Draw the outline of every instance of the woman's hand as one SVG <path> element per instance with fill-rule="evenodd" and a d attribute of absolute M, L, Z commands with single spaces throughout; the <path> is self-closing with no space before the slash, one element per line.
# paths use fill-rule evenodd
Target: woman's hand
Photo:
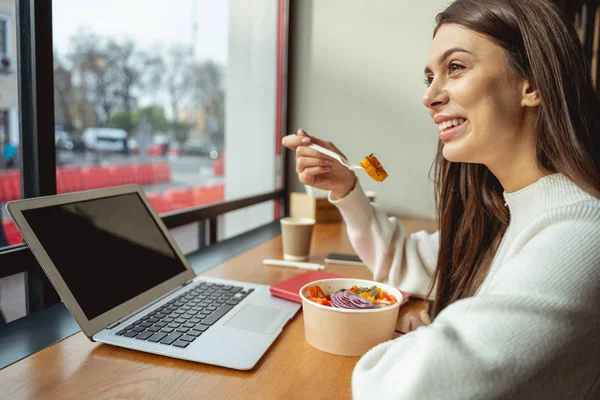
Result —
<path fill-rule="evenodd" d="M 354 188 L 356 181 L 356 177 L 354 173 L 334 159 L 308 147 L 309 144 L 314 143 L 333 151 L 341 155 L 346 158 L 331 142 L 324 141 L 310 136 L 304 131 L 300 129 L 296 135 L 289 135 L 283 138 L 282 143 L 285 147 L 296 151 L 296 169 L 301 183 L 323 190 L 331 191 L 335 198 L 341 198 L 345 196 Z"/>
<path fill-rule="evenodd" d="M 412 331 L 422 326 L 426 326 L 432 323 L 432 321 L 429 315 L 425 310 L 421 310 L 419 314 L 419 318 L 417 318 L 413 316 L 410 317 L 409 327 L 409 331 Z"/>

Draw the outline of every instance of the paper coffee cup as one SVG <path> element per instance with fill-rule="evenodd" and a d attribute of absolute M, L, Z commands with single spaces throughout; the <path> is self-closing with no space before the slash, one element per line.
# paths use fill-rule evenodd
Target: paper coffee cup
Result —
<path fill-rule="evenodd" d="M 315 220 L 310 218 L 292 217 L 281 218 L 282 244 L 283 246 L 284 260 L 295 261 L 303 261 L 307 260 L 309 256 L 313 230 L 315 224 Z"/>

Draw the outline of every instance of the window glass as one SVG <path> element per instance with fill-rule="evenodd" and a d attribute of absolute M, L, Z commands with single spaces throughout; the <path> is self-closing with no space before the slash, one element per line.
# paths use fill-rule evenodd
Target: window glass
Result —
<path fill-rule="evenodd" d="M 275 182 L 275 131 L 277 10 L 275 2 L 261 1 L 251 5 L 241 1 L 204 0 L 146 1 L 141 10 L 139 2 L 124 2 L 117 0 L 92 0 L 80 3 L 67 0 L 54 0 L 53 5 L 53 22 L 57 180 L 58 193 L 62 193 L 132 183 L 141 185 L 157 212 L 164 213 L 273 191 Z M 227 222 L 232 233 L 246 230 L 259 223 L 250 223 L 242 217 Z M 248 214 L 251 221 L 272 221 L 274 213 L 272 206 L 260 216 Z"/>
<path fill-rule="evenodd" d="M 0 4 L 0 248 L 21 243 L 22 239 L 18 231 L 5 209 L 5 203 L 21 198 L 19 163 L 19 148 L 18 93 L 16 28 L 15 11 L 15 2 L 2 0 Z"/>
<path fill-rule="evenodd" d="M 193 0 L 129 2 L 117 0 L 89 0 L 82 2 L 55 0 L 53 4 L 53 28 L 57 178 L 57 190 L 61 193 L 132 183 L 141 185 L 157 212 L 163 213 L 275 191 L 275 134 L 277 38 L 277 2 L 263 0 L 250 3 L 243 1 Z M 218 228 L 224 238 L 273 220 L 274 205 L 259 210 L 242 211 Z M 190 232 L 177 232 L 185 238 L 185 247 L 189 248 L 190 238 L 198 237 L 198 226 L 189 226 Z"/>

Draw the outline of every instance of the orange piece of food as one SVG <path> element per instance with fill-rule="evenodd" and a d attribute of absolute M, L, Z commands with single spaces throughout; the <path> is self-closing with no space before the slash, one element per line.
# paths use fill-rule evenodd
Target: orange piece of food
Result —
<path fill-rule="evenodd" d="M 391 304 L 395 304 L 397 302 L 396 297 L 390 294 L 386 293 L 385 292 L 384 297 L 386 300 L 391 302 Z"/>
<path fill-rule="evenodd" d="M 309 290 L 311 297 L 318 298 L 322 298 L 326 297 L 324 293 L 320 287 L 318 286 L 313 286 L 309 287 Z"/>
<path fill-rule="evenodd" d="M 310 296 L 309 300 L 316 303 L 326 306 L 331 306 L 331 304 L 329 300 L 325 298 L 311 297 Z"/>
<path fill-rule="evenodd" d="M 352 286 L 349 290 L 354 293 L 355 293 L 355 294 L 360 292 L 360 288 L 358 286 L 354 285 L 355 286 Z"/>
<path fill-rule="evenodd" d="M 370 177 L 376 181 L 381 182 L 386 179 L 388 175 L 377 158 L 372 154 L 363 159 L 360 164 Z"/>

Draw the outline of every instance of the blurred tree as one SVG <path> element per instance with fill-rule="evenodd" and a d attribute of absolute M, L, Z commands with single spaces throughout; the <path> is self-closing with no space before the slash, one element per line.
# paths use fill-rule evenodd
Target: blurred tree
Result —
<path fill-rule="evenodd" d="M 188 71 L 190 81 L 194 83 L 194 99 L 196 104 L 200 105 L 205 109 L 207 118 L 207 124 L 205 125 L 206 133 L 212 139 L 218 139 L 222 138 L 224 134 L 225 104 L 225 82 L 224 67 L 211 60 L 194 64 Z"/>
<path fill-rule="evenodd" d="M 135 123 L 137 124 L 143 116 L 145 116 L 153 132 L 158 132 L 165 133 L 169 128 L 169 124 L 167 121 L 163 107 L 154 105 L 137 110 L 135 114 Z"/>
<path fill-rule="evenodd" d="M 74 89 L 72 81 L 72 73 L 64 64 L 60 58 L 57 51 L 54 49 L 54 61 L 53 65 L 54 75 L 54 90 L 55 112 L 55 124 L 62 125 L 67 132 L 73 132 L 75 127 L 74 126 L 70 105 L 74 103 Z"/>
<path fill-rule="evenodd" d="M 134 120 L 132 113 L 123 110 L 119 110 L 121 111 L 114 112 L 110 117 L 107 123 L 107 126 L 113 128 L 122 129 L 128 132 L 131 132 L 135 125 Z"/>
<path fill-rule="evenodd" d="M 131 113 L 136 105 L 138 97 L 145 91 L 145 81 L 144 76 L 148 67 L 155 62 L 148 54 L 138 48 L 133 41 L 127 39 L 120 43 L 113 40 L 109 40 L 106 46 L 106 52 L 112 56 L 115 60 L 114 65 L 116 77 L 119 83 L 119 89 L 117 93 L 121 100 L 121 105 L 124 110 Z"/>
<path fill-rule="evenodd" d="M 160 51 L 151 58 L 151 68 L 149 68 L 152 82 L 151 85 L 159 89 L 165 90 L 168 96 L 170 108 L 171 118 L 175 120 L 179 119 L 180 110 L 182 105 L 191 93 L 193 88 L 187 72 L 190 67 L 191 59 L 189 49 L 182 46 L 175 45 L 170 47 L 165 51 Z"/>
<path fill-rule="evenodd" d="M 108 122 L 108 127 L 123 129 L 129 132 L 132 132 L 134 127 L 138 125 L 143 118 L 145 118 L 148 125 L 148 129 L 152 132 L 143 132 L 148 134 L 155 133 L 166 133 L 169 128 L 169 124 L 165 116 L 164 110 L 161 106 L 153 105 L 130 112 L 124 110 L 120 110 L 112 114 Z"/>
<path fill-rule="evenodd" d="M 107 52 L 105 44 L 106 40 L 89 31 L 79 29 L 75 35 L 70 38 L 71 50 L 68 57 L 73 66 L 73 71 L 84 95 L 90 95 L 95 105 L 96 120 L 100 126 L 106 126 L 113 110 L 118 105 L 119 97 L 118 93 L 120 83 L 116 77 L 115 65 L 117 61 L 113 55 Z"/>
<path fill-rule="evenodd" d="M 178 120 L 169 122 L 169 127 L 175 138 L 179 143 L 184 143 L 188 136 L 191 126 L 190 124 L 183 121 L 176 121 Z"/>
<path fill-rule="evenodd" d="M 150 54 L 138 48 L 135 42 L 127 39 L 118 41 L 81 28 L 70 38 L 71 49 L 66 58 L 55 62 L 56 103 L 61 115 L 67 116 L 64 125 L 73 125 L 79 131 L 91 126 L 109 126 L 124 129 L 131 134 L 143 116 L 155 132 L 170 132 L 183 142 L 196 121 L 180 121 L 182 108 L 188 108 L 193 119 L 201 107 L 204 111 L 204 132 L 212 138 L 222 139 L 224 131 L 225 85 L 224 67 L 213 61 L 193 62 L 189 48 L 179 45 L 172 46 L 163 51 L 159 48 Z M 137 110 L 140 102 L 159 104 Z M 163 107 L 159 106 L 164 101 L 169 105 L 166 114 Z M 89 116 L 93 109 L 93 117 Z"/>
<path fill-rule="evenodd" d="M 107 126 L 112 115 L 119 108 L 126 112 L 118 116 L 119 123 L 130 133 L 134 125 L 134 120 L 127 121 L 126 118 L 131 117 L 136 106 L 138 97 L 145 91 L 145 77 L 148 66 L 153 64 L 154 60 L 144 52 L 138 48 L 134 42 L 128 39 L 117 41 L 113 39 L 99 36 L 89 31 L 79 29 L 75 35 L 71 37 L 71 51 L 68 56 L 73 66 L 73 71 L 77 74 L 76 78 L 84 92 L 89 94 L 96 106 L 97 120 L 100 126 Z"/>

